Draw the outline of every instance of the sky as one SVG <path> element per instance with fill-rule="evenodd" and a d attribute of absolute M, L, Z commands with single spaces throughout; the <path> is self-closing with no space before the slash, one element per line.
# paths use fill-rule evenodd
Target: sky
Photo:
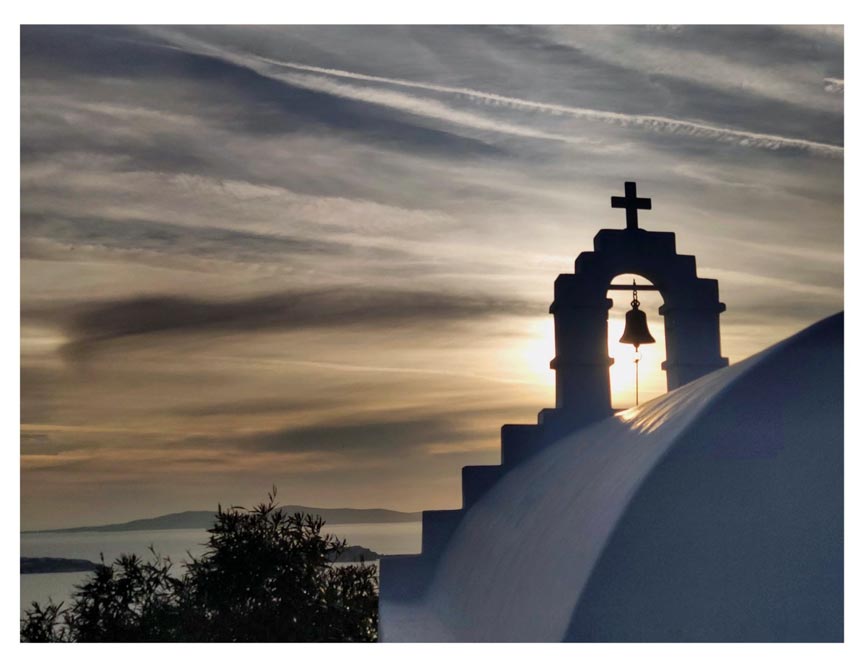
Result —
<path fill-rule="evenodd" d="M 284 503 L 414 510 L 459 507 L 461 466 L 498 463 L 501 424 L 531 421 L 554 402 L 550 305 L 555 275 L 569 271 L 600 228 L 624 228 L 624 213 L 608 204 L 633 179 L 654 207 L 639 214 L 644 229 L 676 232 L 678 252 L 697 256 L 698 276 L 719 279 L 723 354 L 734 363 L 843 308 L 843 32 L 834 26 L 704 26 L 319 26 L 131 27 L 39 26 L 21 31 L 21 513 L 23 530 L 94 524 L 259 500 L 275 484 Z M 615 406 L 632 404 L 632 350 L 617 343 L 629 294 L 615 293 L 609 324 Z M 658 344 L 642 348 L 642 399 L 665 392 L 660 294 L 639 295 Z"/>

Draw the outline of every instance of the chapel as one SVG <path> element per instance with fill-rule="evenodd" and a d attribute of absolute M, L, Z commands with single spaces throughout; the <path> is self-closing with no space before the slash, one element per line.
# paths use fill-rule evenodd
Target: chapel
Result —
<path fill-rule="evenodd" d="M 640 228 L 638 211 L 651 209 L 651 199 L 638 197 L 636 182 L 626 182 L 624 196 L 611 196 L 611 206 L 626 211 L 626 228 L 599 230 L 592 250 L 579 253 L 572 273 L 557 276 L 551 308 L 555 332 L 555 405 L 538 413 L 535 423 L 501 425 L 501 464 L 463 467 L 461 508 L 423 511 L 421 553 L 382 557 L 380 564 L 380 634 L 383 641 L 839 641 L 843 640 L 843 315 L 838 313 L 733 366 L 721 355 L 720 316 L 724 311 L 716 280 L 698 277 L 695 257 L 677 253 L 674 233 Z M 634 293 L 622 341 L 637 345 L 653 342 L 635 293 L 646 289 L 659 291 L 665 304 L 658 310 L 665 323 L 667 394 L 618 413 L 611 408 L 607 323 L 612 290 Z M 615 284 L 615 277 L 633 273 L 651 284 Z"/>

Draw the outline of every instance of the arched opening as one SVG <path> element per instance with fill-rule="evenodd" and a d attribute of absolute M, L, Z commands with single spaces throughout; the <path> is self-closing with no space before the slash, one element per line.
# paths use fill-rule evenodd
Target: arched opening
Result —
<path fill-rule="evenodd" d="M 631 306 L 632 290 L 616 290 L 611 287 L 618 285 L 630 286 L 636 280 L 637 286 L 653 287 L 652 283 L 641 275 L 626 273 L 615 277 L 607 294 L 614 302 L 609 312 L 607 342 L 609 356 L 615 360 L 610 369 L 611 405 L 613 409 L 624 409 L 635 405 L 635 350 L 633 346 L 619 342 L 624 330 L 625 317 Z M 667 391 L 666 373 L 661 366 L 666 359 L 666 346 L 664 321 L 657 311 L 664 302 L 659 290 L 638 290 L 639 308 L 647 314 L 648 327 L 656 343 L 639 346 L 639 404 L 643 403 L 660 395 Z"/>

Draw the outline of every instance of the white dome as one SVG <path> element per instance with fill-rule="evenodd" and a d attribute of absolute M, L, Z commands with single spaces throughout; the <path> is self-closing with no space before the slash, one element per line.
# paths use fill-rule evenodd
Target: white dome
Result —
<path fill-rule="evenodd" d="M 382 638 L 391 641 L 841 641 L 843 633 L 843 317 L 839 313 L 736 365 L 717 371 L 642 406 L 618 414 L 560 440 L 505 474 L 465 515 L 443 553 L 426 595 L 411 602 L 381 601 Z"/>

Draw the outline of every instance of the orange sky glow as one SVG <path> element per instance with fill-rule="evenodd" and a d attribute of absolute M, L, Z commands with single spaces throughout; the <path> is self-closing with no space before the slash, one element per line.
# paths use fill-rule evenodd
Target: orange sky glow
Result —
<path fill-rule="evenodd" d="M 540 410 L 554 405 L 552 302 L 555 277 L 569 271 L 600 228 L 624 228 L 624 213 L 609 206 L 625 180 L 635 180 L 654 208 L 639 215 L 642 229 L 676 233 L 678 253 L 696 255 L 698 276 L 720 280 L 722 354 L 734 363 L 843 308 L 842 30 L 770 26 L 601 27 L 285 26 L 138 27 L 30 26 L 21 31 L 21 497 L 23 530 L 97 524 L 259 500 L 273 484 L 285 503 L 417 510 L 458 507 L 462 466 L 499 462 L 499 428 L 506 423 L 534 423 Z M 634 403 L 633 348 L 619 343 L 631 293 L 612 290 L 608 340 L 614 408 Z M 641 347 L 640 402 L 666 392 L 665 345 L 659 293 L 639 292 L 656 343 Z"/>

